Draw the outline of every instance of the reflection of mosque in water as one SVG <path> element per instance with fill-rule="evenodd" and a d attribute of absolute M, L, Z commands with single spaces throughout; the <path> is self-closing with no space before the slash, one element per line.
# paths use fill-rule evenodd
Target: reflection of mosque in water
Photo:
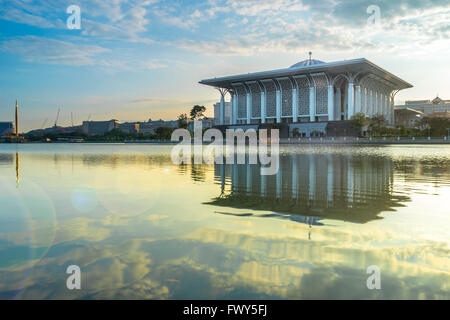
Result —
<path fill-rule="evenodd" d="M 217 183 L 221 184 L 221 195 L 209 203 L 219 206 L 246 209 L 270 211 L 288 219 L 311 224 L 318 224 L 321 219 L 334 219 L 358 223 L 363 223 L 382 218 L 378 216 L 381 211 L 394 211 L 394 207 L 402 206 L 401 201 L 407 201 L 408 197 L 394 196 L 392 191 L 394 166 L 392 159 L 376 157 L 359 157 L 350 155 L 336 154 L 329 155 L 321 154 L 293 154 L 280 157 L 280 168 L 277 175 L 271 176 L 261 176 L 259 165 L 215 165 L 215 178 Z"/>

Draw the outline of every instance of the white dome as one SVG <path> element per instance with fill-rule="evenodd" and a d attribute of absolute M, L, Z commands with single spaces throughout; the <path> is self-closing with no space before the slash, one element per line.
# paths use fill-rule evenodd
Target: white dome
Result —
<path fill-rule="evenodd" d="M 290 67 L 291 68 L 303 67 L 308 66 L 320 64 L 324 64 L 325 62 L 318 60 L 312 59 L 308 59 L 299 62 L 295 64 Z"/>

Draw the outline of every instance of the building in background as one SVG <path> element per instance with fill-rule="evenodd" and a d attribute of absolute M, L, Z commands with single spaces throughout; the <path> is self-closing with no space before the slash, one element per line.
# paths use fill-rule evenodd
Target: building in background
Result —
<path fill-rule="evenodd" d="M 431 117 L 446 118 L 450 118 L 450 111 L 443 111 L 441 112 L 434 112 L 429 115 Z"/>
<path fill-rule="evenodd" d="M 118 120 L 114 120 L 104 121 L 84 121 L 82 125 L 82 132 L 86 134 L 103 134 L 111 131 L 118 128 L 119 126 Z"/>
<path fill-rule="evenodd" d="M 123 132 L 129 134 L 139 134 L 140 132 L 140 124 L 138 123 L 122 123 L 124 124 L 119 124 L 118 128 Z"/>
<path fill-rule="evenodd" d="M 406 101 L 404 105 L 396 105 L 395 108 L 396 110 L 403 109 L 410 109 L 417 110 L 421 112 L 426 116 L 430 116 L 433 114 L 437 113 L 436 116 L 442 115 L 444 113 L 450 112 L 450 100 L 444 100 L 438 97 L 434 98 L 436 99 L 430 100 L 416 100 Z"/>
<path fill-rule="evenodd" d="M 0 136 L 9 136 L 15 134 L 15 130 L 14 127 L 13 122 L 0 122 Z"/>
<path fill-rule="evenodd" d="M 338 129 L 332 126 L 341 126 L 340 122 L 350 120 L 353 115 L 360 112 L 369 117 L 376 115 L 383 115 L 390 125 L 394 126 L 394 97 L 398 91 L 413 87 L 409 83 L 363 58 L 326 63 L 322 61 L 311 59 L 311 52 L 310 58 L 294 65 L 289 68 L 203 80 L 199 83 L 218 89 L 220 93 L 219 116 L 219 124 L 224 129 L 231 126 L 241 128 L 245 130 L 251 128 L 277 128 L 291 136 L 294 129 L 304 132 L 307 137 L 318 131 L 325 131 L 329 134 Z M 225 121 L 226 115 L 226 109 L 225 98 L 228 94 L 231 98 L 231 115 L 228 122 Z"/>
<path fill-rule="evenodd" d="M 164 127 L 174 129 L 178 128 L 178 121 L 176 120 L 166 121 L 162 120 L 152 121 L 154 120 L 150 120 L 147 122 L 143 122 L 139 123 L 140 125 L 140 133 L 141 133 L 145 135 L 153 134 L 155 133 L 157 128 L 162 127 Z"/>
<path fill-rule="evenodd" d="M 413 128 L 418 127 L 418 121 L 423 117 L 424 113 L 421 111 L 409 108 L 401 108 L 399 109 L 395 109 L 395 122 L 396 126 L 402 126 L 408 128 Z"/>

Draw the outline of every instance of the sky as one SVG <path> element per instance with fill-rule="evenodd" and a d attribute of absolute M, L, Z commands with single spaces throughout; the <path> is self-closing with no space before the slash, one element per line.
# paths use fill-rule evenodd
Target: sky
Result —
<path fill-rule="evenodd" d="M 437 95 L 444 99 L 450 99 L 450 0 L 342 0 L 220 0 L 186 1 L 158 0 L 40 0 L 0 0 L 0 121 L 13 121 L 15 99 L 19 100 L 21 115 L 22 131 L 51 126 L 55 121 L 58 109 L 62 109 L 58 125 L 71 125 L 71 114 L 76 125 L 87 119 L 95 120 L 144 121 L 150 119 L 176 119 L 179 114 L 187 113 L 194 104 L 206 105 L 208 116 L 213 116 L 213 104 L 219 100 L 219 93 L 212 88 L 198 84 L 200 80 L 229 75 L 285 68 L 307 58 L 309 50 L 313 52 L 313 58 L 327 62 L 363 58 L 367 59 L 414 85 L 411 89 L 404 90 L 397 95 L 396 104 L 411 99 L 432 99 Z M 80 6 L 81 29 L 69 29 L 67 8 L 72 5 Z M 375 11 L 369 10 L 374 6 L 379 7 L 379 18 Z"/>

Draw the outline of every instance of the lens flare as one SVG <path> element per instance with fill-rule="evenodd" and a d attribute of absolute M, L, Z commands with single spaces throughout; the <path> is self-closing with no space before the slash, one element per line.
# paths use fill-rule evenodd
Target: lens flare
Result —
<path fill-rule="evenodd" d="M 31 181 L 26 179 L 22 180 L 17 187 L 13 187 L 10 182 L 0 177 L 0 200 L 2 207 L 0 218 L 0 273 L 5 280 L 0 285 L 1 291 L 11 292 L 7 298 L 13 299 L 18 297 L 26 286 L 29 277 L 34 266 L 41 261 L 51 247 L 55 238 L 56 224 L 55 210 L 52 202 L 48 196 L 38 185 Z"/>
<path fill-rule="evenodd" d="M 98 197 L 95 188 L 89 187 L 78 187 L 71 193 L 71 201 L 74 208 L 83 213 L 88 213 L 93 211 L 97 207 L 98 203 Z"/>

